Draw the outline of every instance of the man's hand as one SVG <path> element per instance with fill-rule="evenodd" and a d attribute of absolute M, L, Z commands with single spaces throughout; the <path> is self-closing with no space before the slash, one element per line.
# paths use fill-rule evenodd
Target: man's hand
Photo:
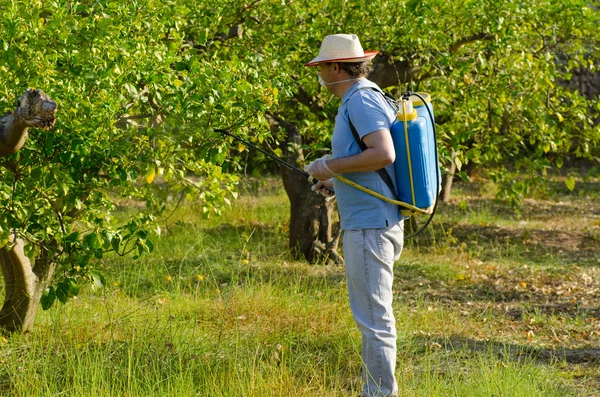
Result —
<path fill-rule="evenodd" d="M 312 162 L 307 166 L 305 167 L 305 171 L 315 178 L 321 181 L 325 181 L 332 178 L 336 175 L 327 165 L 326 161 L 332 159 L 331 155 L 326 155 Z"/>
<path fill-rule="evenodd" d="M 333 185 L 333 181 L 330 179 L 327 180 L 318 182 L 311 187 L 312 190 L 326 197 L 326 201 L 328 201 L 334 198 L 335 196 Z"/>

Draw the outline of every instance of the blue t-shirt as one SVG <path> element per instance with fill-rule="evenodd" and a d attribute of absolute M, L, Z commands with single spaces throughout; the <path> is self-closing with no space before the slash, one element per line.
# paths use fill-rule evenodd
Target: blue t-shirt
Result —
<path fill-rule="evenodd" d="M 370 87 L 380 88 L 374 83 L 365 79 L 359 79 L 344 95 L 336 116 L 334 131 L 332 137 L 332 157 L 337 158 L 353 156 L 362 151 L 355 140 L 349 125 L 349 116 L 361 139 L 370 133 L 383 129 L 389 130 L 396 117 L 395 109 L 388 103 L 380 92 L 363 88 Z M 377 228 L 384 228 L 398 223 L 402 218 L 399 206 L 382 200 L 333 178 L 334 187 L 336 195 L 342 230 L 355 230 Z M 379 175 L 375 171 L 365 172 L 342 173 L 341 176 L 392 199 L 396 197 Z M 394 164 L 385 167 L 395 186 L 396 180 Z"/>

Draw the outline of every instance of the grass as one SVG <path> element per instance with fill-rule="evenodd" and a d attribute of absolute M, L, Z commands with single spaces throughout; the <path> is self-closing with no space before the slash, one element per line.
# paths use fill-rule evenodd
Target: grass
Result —
<path fill-rule="evenodd" d="M 343 267 L 304 264 L 291 258 L 287 250 L 288 200 L 276 180 L 265 186 L 248 190 L 221 219 L 202 220 L 194 203 L 188 203 L 163 224 L 164 235 L 153 253 L 139 260 L 111 257 L 102 264 L 109 286 L 99 290 L 85 287 L 77 299 L 38 314 L 33 333 L 0 338 L 0 396 L 356 396 L 360 388 L 360 336 L 349 311 Z M 519 215 L 469 186 L 457 186 L 454 201 L 441 207 L 432 228 L 417 240 L 408 242 L 395 270 L 395 311 L 398 333 L 398 357 L 397 374 L 401 396 L 599 396 L 600 289 L 599 264 L 600 205 L 595 190 L 582 195 L 562 193 L 551 199 L 527 200 Z"/>

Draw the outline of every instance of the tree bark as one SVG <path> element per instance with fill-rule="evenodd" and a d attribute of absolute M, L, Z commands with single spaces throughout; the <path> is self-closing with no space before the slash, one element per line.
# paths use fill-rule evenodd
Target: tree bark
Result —
<path fill-rule="evenodd" d="M 9 112 L 0 118 L 0 157 L 2 157 L 17 152 L 24 144 L 28 136 L 28 128 L 33 127 L 47 129 L 53 126 L 56 120 L 55 115 L 57 104 L 41 90 L 37 89 L 27 89 L 17 101 L 17 109 L 13 112 Z"/>
<path fill-rule="evenodd" d="M 302 174 L 282 165 L 280 169 L 284 187 L 290 201 L 290 214 L 289 247 L 294 256 L 303 257 L 310 263 L 322 261 L 329 263 L 342 264 L 343 260 L 337 251 L 338 244 L 341 231 L 333 232 L 333 214 L 335 207 L 334 200 L 326 201 L 325 197 L 314 192 L 310 188 L 310 184 Z M 299 130 L 296 126 L 275 116 L 271 116 L 273 120 L 273 129 L 283 128 L 286 132 L 286 138 L 282 144 L 282 149 L 285 161 L 295 166 L 303 162 L 303 153 L 301 148 L 302 140 Z"/>
<path fill-rule="evenodd" d="M 24 253 L 24 241 L 20 239 L 14 239 L 11 248 L 3 247 L 0 251 L 0 266 L 5 280 L 5 299 L 0 314 L 0 329 L 10 332 L 26 332 L 32 329 L 43 292 L 51 279 L 55 269 L 55 264 L 46 248 L 35 261 L 35 267 L 32 268 L 29 258 Z"/>
<path fill-rule="evenodd" d="M 455 160 L 456 156 L 456 152 L 451 148 L 451 158 L 449 166 L 449 170 L 447 174 L 443 175 L 442 180 L 442 191 L 440 195 L 442 202 L 447 203 L 450 201 L 452 184 L 456 171 L 456 164 Z"/>
<path fill-rule="evenodd" d="M 15 153 L 23 146 L 28 136 L 28 128 L 24 123 L 17 120 L 13 114 L 7 114 L 0 121 L 0 157 Z"/>
<path fill-rule="evenodd" d="M 372 72 L 366 77 L 370 80 L 376 83 L 381 89 L 393 86 L 398 86 L 415 80 L 421 70 L 420 66 L 416 68 L 411 67 L 410 62 L 405 60 L 394 60 L 390 54 L 381 52 L 375 57 L 372 64 Z"/>

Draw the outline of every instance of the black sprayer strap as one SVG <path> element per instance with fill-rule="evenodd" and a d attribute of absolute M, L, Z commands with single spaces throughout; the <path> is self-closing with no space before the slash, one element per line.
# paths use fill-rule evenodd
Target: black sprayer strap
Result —
<path fill-rule="evenodd" d="M 380 169 L 375 171 L 382 179 L 390 189 L 394 196 L 397 196 L 397 194 L 391 178 L 385 168 Z M 349 125 L 355 140 L 362 151 L 366 151 L 367 147 L 363 141 L 361 140 L 355 127 L 350 119 L 350 115 L 348 114 Z M 374 87 L 365 87 L 368 89 L 378 92 L 383 95 L 387 102 L 391 105 L 395 107 L 394 104 L 397 101 L 391 95 L 385 92 Z"/>
<path fill-rule="evenodd" d="M 396 195 L 395 188 L 392 182 L 391 178 L 385 168 L 382 168 L 375 171 L 382 179 L 390 189 L 393 194 Z M 350 119 L 348 117 L 349 124 L 353 135 L 357 143 L 362 151 L 365 151 L 367 148 L 366 144 L 361 140 L 356 129 Z"/>

